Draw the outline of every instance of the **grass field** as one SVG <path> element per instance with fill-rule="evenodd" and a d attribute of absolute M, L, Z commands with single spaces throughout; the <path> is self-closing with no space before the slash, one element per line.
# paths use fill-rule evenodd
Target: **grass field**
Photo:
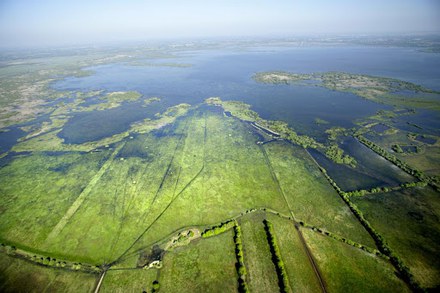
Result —
<path fill-rule="evenodd" d="M 92 292 L 98 275 L 63 270 L 38 266 L 21 259 L 13 258 L 2 253 L 0 256 L 0 292 L 6 292 L 16 293 L 43 292 Z"/>
<path fill-rule="evenodd" d="M 167 177 L 164 186 L 169 185 L 174 195 L 173 199 L 168 198 L 169 206 L 163 207 L 163 214 L 151 214 L 149 218 L 153 223 L 151 227 L 147 226 L 147 232 L 133 248 L 135 250 L 151 244 L 184 225 L 214 225 L 229 218 L 234 217 L 251 208 L 268 207 L 286 213 L 288 212 L 283 199 L 277 192 L 275 184 L 270 176 L 270 172 L 263 155 L 255 143 L 256 137 L 246 125 L 233 118 L 227 118 L 222 115 L 211 112 L 204 112 L 206 114 L 194 116 L 189 126 L 191 129 L 201 127 L 204 131 L 197 137 L 192 138 L 189 134 L 184 142 L 183 154 L 179 154 L 180 160 L 174 160 L 173 164 L 188 161 L 194 165 L 186 169 L 184 164 L 182 168 L 182 174 L 177 178 Z M 206 137 L 204 128 L 206 124 Z"/>
<path fill-rule="evenodd" d="M 270 250 L 263 224 L 264 215 L 260 213 L 256 213 L 249 216 L 243 217 L 239 222 L 242 232 L 242 236 L 244 255 L 244 262 L 248 272 L 247 277 L 247 283 L 251 292 L 265 292 L 278 291 L 278 280 L 273 262 L 272 262 Z"/>
<path fill-rule="evenodd" d="M 0 237 L 3 241 L 16 242 L 26 246 L 41 249 L 46 237 L 85 187 L 94 173 L 98 171 L 107 156 L 108 152 L 98 153 L 37 153 L 30 155 L 19 156 L 1 169 L 0 174 L 1 181 L 8 184 L 0 184 L 1 205 L 0 222 Z"/>
<path fill-rule="evenodd" d="M 234 250 L 235 249 L 232 230 L 220 235 L 206 239 L 201 239 L 194 242 L 187 246 L 178 248 L 165 254 L 159 280 L 162 292 L 236 292 L 238 287 L 237 276 L 235 265 L 236 260 Z"/>
<path fill-rule="evenodd" d="M 277 143 L 264 144 L 271 165 L 279 182 L 281 190 L 285 195 L 291 209 L 297 220 L 319 227 L 366 245 L 374 247 L 374 243 L 369 235 L 356 219 L 334 189 L 330 186 L 325 178 L 304 149 L 285 143 Z"/>
<path fill-rule="evenodd" d="M 274 215 L 268 215 L 267 218 L 272 223 L 277 239 L 281 254 L 288 276 L 292 292 L 318 292 L 321 290 L 319 282 L 305 251 L 292 221 L 287 220 Z"/>
<path fill-rule="evenodd" d="M 151 292 L 152 284 L 156 280 L 158 271 L 153 269 L 146 270 L 144 269 L 132 269 L 128 270 L 109 270 L 106 274 L 104 278 L 101 286 L 99 292 L 116 293 L 126 293 L 144 292 Z"/>
<path fill-rule="evenodd" d="M 440 265 L 438 261 L 440 257 L 440 228 L 439 215 L 440 207 L 439 194 L 427 186 L 426 188 L 416 188 L 393 192 L 367 196 L 360 198 L 353 198 L 353 202 L 360 208 L 366 218 L 379 233 L 381 233 L 390 246 L 411 270 L 411 271 L 423 287 L 435 287 L 440 285 Z"/>
<path fill-rule="evenodd" d="M 37 152 L 18 155 L 0 169 L 0 179 L 8 184 L 0 184 L 0 239 L 4 242 L 48 256 L 96 265 L 110 264 L 111 268 L 106 274 L 101 288 L 103 292 L 151 290 L 153 281 L 158 279 L 163 292 L 188 291 L 237 291 L 238 277 L 235 267 L 236 260 L 232 231 L 207 239 L 197 239 L 186 245 L 165 253 L 162 269 L 143 270 L 135 268 L 140 254 L 150 251 L 154 244 L 162 245 L 183 228 L 195 227 L 201 231 L 205 228 L 235 218 L 241 226 L 247 284 L 252 292 L 270 292 L 279 290 L 278 280 L 263 222 L 266 217 L 272 222 L 292 291 L 315 292 L 320 290 L 320 284 L 294 225 L 295 219 L 373 248 L 374 242 L 326 179 L 305 149 L 283 142 L 273 142 L 262 145 L 255 143 L 260 139 L 252 126 L 236 118 L 224 116 L 221 107 L 202 105 L 190 109 L 188 114 L 157 130 L 132 136 L 93 152 Z M 341 280 L 350 277 L 349 285 L 359 281 L 359 288 L 367 291 L 384 289 L 386 284 L 400 284 L 400 280 L 391 278 L 392 267 L 386 262 L 362 251 L 304 228 L 304 233 L 330 292 L 349 289 Z M 393 226 L 382 227 L 377 221 L 384 212 L 379 208 L 371 208 L 370 197 L 354 199 L 372 225 L 382 233 L 399 255 L 404 254 L 409 258 L 408 265 L 418 271 L 417 276 L 427 274 L 422 284 L 434 287 L 438 267 L 425 256 L 437 256 L 438 245 L 415 238 L 414 243 L 429 252 L 407 251 L 409 244 L 395 244 L 409 237 L 405 229 L 419 229 L 417 233 L 439 233 L 431 228 L 421 228 L 425 224 L 435 228 L 434 216 L 427 216 L 416 226 L 408 225 L 390 233 Z M 427 197 L 417 197 L 425 208 L 429 203 L 432 208 L 423 210 L 423 214 L 435 213 L 438 209 L 434 192 Z M 367 276 L 378 274 L 387 277 L 373 286 L 361 273 L 364 268 Z M 394 213 L 388 213 L 389 221 L 394 221 Z M 44 268 L 28 264 L 34 271 Z M 336 271 L 337 264 L 343 268 Z"/>
<path fill-rule="evenodd" d="M 109 262 L 126 248 L 129 244 L 143 229 L 143 221 L 157 193 L 163 176 L 166 171 L 177 141 L 174 137 L 156 140 L 150 135 L 140 136 L 135 140 L 142 140 L 130 142 L 125 146 L 142 150 L 131 154 L 123 148 L 113 161 L 106 172 L 95 185 L 79 209 L 66 225 L 57 238 L 47 244 L 48 249 L 59 251 L 68 251 L 75 255 L 84 255 L 91 256 L 95 262 Z"/>
<path fill-rule="evenodd" d="M 410 292 L 405 283 L 396 277 L 394 269 L 390 263 L 383 259 L 371 254 L 315 232 L 307 229 L 302 229 L 304 237 L 312 252 L 320 269 L 322 275 L 328 292 Z"/>

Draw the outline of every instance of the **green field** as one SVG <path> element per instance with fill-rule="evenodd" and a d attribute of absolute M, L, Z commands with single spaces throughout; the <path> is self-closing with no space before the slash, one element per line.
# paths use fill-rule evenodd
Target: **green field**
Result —
<path fill-rule="evenodd" d="M 315 258 L 325 282 L 327 288 L 329 292 L 411 292 L 405 283 L 396 277 L 394 268 L 385 260 L 361 250 L 309 230 L 303 229 L 304 236 Z"/>
<path fill-rule="evenodd" d="M 231 230 L 227 232 L 215 237 L 197 240 L 186 247 L 181 247 L 171 251 L 165 255 L 163 262 L 163 269 L 161 269 L 159 280 L 162 292 L 237 292 L 237 274 L 235 268 L 235 264 L 236 260 L 234 250 L 233 235 Z"/>
<path fill-rule="evenodd" d="M 169 176 L 164 181 L 164 197 L 167 191 L 171 196 L 167 199 L 163 198 L 164 206 L 157 205 L 157 213 L 153 213 L 147 216 L 148 225 L 141 239 L 134 245 L 133 249 L 138 249 L 150 245 L 159 239 L 180 228 L 184 222 L 186 226 L 195 225 L 213 225 L 225 220 L 236 216 L 249 209 L 266 207 L 282 212 L 287 213 L 283 198 L 277 193 L 276 186 L 271 177 L 263 155 L 255 143 L 256 137 L 246 125 L 233 118 L 226 118 L 222 115 L 209 111 L 191 118 L 189 129 L 196 129 L 196 133 L 186 134 L 181 147 L 172 163 L 177 176 Z M 204 131 L 197 135 L 198 126 Z M 185 160 L 192 163 L 186 167 Z M 184 171 L 177 175 L 180 169 Z"/>
<path fill-rule="evenodd" d="M 257 213 L 242 218 L 239 222 L 242 232 L 242 236 L 244 255 L 244 260 L 247 271 L 248 271 L 247 280 L 248 285 L 251 292 L 268 292 L 278 287 L 277 278 L 274 265 L 271 259 L 271 255 L 269 246 L 263 224 L 264 214 Z"/>
<path fill-rule="evenodd" d="M 107 156 L 107 151 L 98 153 L 51 153 L 36 153 L 25 155 L 18 155 L 7 165 L 0 169 L 0 179 L 8 184 L 1 184 L 0 189 L 2 213 L 0 215 L 0 239 L 7 242 L 16 242 L 22 245 L 38 249 L 42 249 L 47 236 L 73 203 L 81 192 L 86 186 L 89 180 L 99 169 Z"/>
<path fill-rule="evenodd" d="M 316 226 L 372 247 L 374 247 L 374 243 L 371 238 L 356 219 L 341 199 L 335 190 L 331 187 L 309 155 L 304 149 L 285 143 L 272 143 L 264 145 L 270 163 L 274 171 L 279 182 L 282 193 L 284 193 L 291 209 L 296 219 L 311 225 Z"/>
<path fill-rule="evenodd" d="M 293 222 L 273 215 L 268 215 L 267 219 L 271 221 L 273 225 L 282 257 L 289 279 L 292 292 L 319 292 L 321 289 L 320 284 L 314 271 L 298 233 L 294 226 Z"/>
<path fill-rule="evenodd" d="M 97 275 L 88 274 L 80 272 L 75 272 L 53 268 L 48 268 L 30 263 L 27 261 L 11 257 L 4 254 L 0 254 L 0 292 L 7 292 L 16 293 L 23 292 L 23 293 L 34 292 L 91 292 L 95 286 Z"/>
<path fill-rule="evenodd" d="M 200 232 L 209 227 L 233 219 L 241 227 L 244 263 L 247 271 L 245 280 L 251 292 L 271 292 L 279 290 L 279 281 L 263 219 L 271 220 L 288 279 L 288 292 L 316 292 L 322 290 L 320 280 L 328 292 L 346 291 L 356 283 L 360 291 L 406 291 L 405 284 L 393 275 L 395 270 L 387 260 L 364 251 L 361 246 L 377 249 L 373 239 L 330 183 L 314 160 L 304 148 L 285 141 L 274 141 L 260 145 L 261 131 L 236 117 L 228 117 L 219 106 L 202 104 L 168 109 L 169 115 L 157 115 L 162 127 L 151 126 L 158 122 L 146 121 L 131 127 L 142 131 L 129 136 L 121 136 L 109 145 L 100 146 L 89 152 L 73 151 L 71 146 L 56 142 L 61 149 L 72 149 L 57 152 L 41 151 L 14 154 L 0 170 L 1 186 L 0 240 L 7 245 L 16 245 L 29 261 L 9 259 L 26 264 L 32 274 L 47 274 L 41 287 L 57 283 L 51 273 L 60 272 L 64 279 L 55 291 L 62 291 L 66 283 L 81 277 L 91 281 L 72 286 L 88 286 L 83 291 L 90 291 L 98 284 L 99 276 L 89 269 L 105 272 L 100 288 L 101 292 L 150 292 L 156 280 L 162 292 L 234 292 L 239 289 L 233 230 L 208 238 L 200 237 Z M 376 194 L 369 197 L 353 198 L 366 217 L 411 269 L 424 287 L 436 286 L 437 266 L 432 262 L 437 256 L 438 245 L 425 240 L 421 234 L 413 233 L 412 228 L 436 234 L 437 230 L 423 230 L 421 226 L 438 227 L 433 216 L 414 226 L 412 222 L 398 229 L 380 220 L 388 205 L 372 206 L 382 195 Z M 32 253 L 66 261 L 81 272 L 70 272 L 47 263 L 33 264 Z M 151 252 L 155 245 L 164 251 L 158 268 L 143 269 L 140 259 Z M 424 190 L 419 196 L 424 205 L 433 205 L 430 209 L 422 210 L 423 214 L 436 214 L 436 192 Z M 193 239 L 173 247 L 169 245 L 180 233 L 189 229 L 198 233 Z M 395 221 L 404 215 L 398 211 L 388 214 L 388 221 Z M 407 251 L 414 244 L 429 252 Z M 28 142 L 27 147 L 39 149 L 41 145 Z M 4 269 L 20 270 L 7 262 Z M 412 242 L 402 243 L 411 236 L 417 235 Z M 8 272 L 8 280 L 19 277 Z M 12 286 L 10 281 L 4 281 L 8 288 Z"/>
<path fill-rule="evenodd" d="M 153 283 L 157 278 L 157 270 L 151 269 L 148 270 L 144 269 L 122 269 L 120 270 L 117 269 L 113 270 L 109 270 L 106 274 L 104 278 L 99 292 L 116 293 L 122 293 L 129 292 L 131 293 L 147 291 L 145 292 L 151 292 Z"/>
<path fill-rule="evenodd" d="M 366 218 L 383 236 L 390 246 L 402 259 L 423 287 L 436 287 L 440 278 L 440 266 L 438 260 L 440 257 L 440 225 L 439 220 L 440 202 L 438 197 L 438 193 L 427 187 L 428 188 L 416 188 L 393 192 L 367 196 L 353 199 L 353 201 L 361 210 L 364 214 Z"/>

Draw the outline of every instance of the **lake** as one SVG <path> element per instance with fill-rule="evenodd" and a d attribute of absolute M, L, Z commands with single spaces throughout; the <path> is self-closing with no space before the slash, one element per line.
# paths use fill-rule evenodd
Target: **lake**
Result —
<path fill-rule="evenodd" d="M 252 78 L 253 74 L 260 71 L 280 70 L 303 73 L 331 71 L 341 71 L 391 77 L 413 82 L 435 89 L 440 89 L 440 57 L 436 54 L 425 53 L 406 48 L 344 47 L 273 48 L 269 47 L 237 51 L 229 50 L 205 50 L 176 53 L 177 58 L 139 60 L 139 64 L 118 63 L 86 68 L 93 71 L 93 75 L 82 77 L 70 77 L 52 84 L 55 89 L 88 91 L 93 90 L 120 91 L 137 90 L 145 96 L 159 96 L 168 104 L 187 103 L 196 104 L 211 96 L 217 96 L 227 100 L 239 100 L 251 104 L 253 109 L 266 119 L 287 121 L 298 133 L 307 133 L 319 139 L 323 129 L 332 126 L 352 127 L 354 120 L 374 114 L 377 110 L 390 108 L 370 102 L 348 93 L 342 93 L 315 86 L 287 86 L 258 84 Z M 170 63 L 191 64 L 191 67 L 157 66 Z M 320 126 L 313 122 L 318 118 L 328 121 L 329 125 Z M 430 119 L 423 113 L 427 126 L 438 119 Z M 156 65 L 141 66 L 142 62 Z"/>

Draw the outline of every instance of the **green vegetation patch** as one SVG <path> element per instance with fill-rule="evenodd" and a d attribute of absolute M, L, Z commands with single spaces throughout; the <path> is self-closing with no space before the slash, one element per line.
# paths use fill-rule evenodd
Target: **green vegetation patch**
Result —
<path fill-rule="evenodd" d="M 153 287 L 153 282 L 157 279 L 158 271 L 154 269 L 124 269 L 122 270 L 111 270 L 107 271 L 101 285 L 99 292 L 106 293 L 144 292 L 151 292 Z"/>
<path fill-rule="evenodd" d="M 164 292 L 236 292 L 238 287 L 237 276 L 235 265 L 236 260 L 234 250 L 233 233 L 230 229 L 228 232 L 221 234 L 217 236 L 198 240 L 185 247 L 181 247 L 166 253 L 163 260 L 164 264 L 160 274 L 160 290 Z"/>
<path fill-rule="evenodd" d="M 352 93 L 371 101 L 384 104 L 396 106 L 412 108 L 414 107 L 435 110 L 440 110 L 438 99 L 440 92 L 435 91 L 413 83 L 391 78 L 341 72 L 330 72 L 307 74 L 290 73 L 288 72 L 275 71 L 273 72 L 261 72 L 254 75 L 253 79 L 260 83 L 273 84 L 306 84 L 307 81 L 315 81 L 317 85 L 333 90 Z M 410 97 L 401 93 L 410 93 Z"/>
<path fill-rule="evenodd" d="M 284 213 L 288 212 L 284 200 L 277 191 L 277 187 L 272 178 L 264 157 L 256 142 L 257 138 L 253 133 L 250 126 L 232 117 L 225 117 L 214 110 L 204 111 L 179 121 L 179 125 L 187 125 L 185 132 L 172 164 L 173 175 L 166 178 L 163 185 L 163 192 L 171 195 L 161 200 L 161 205 L 157 204 L 148 217 L 145 234 L 132 249 L 137 249 L 151 245 L 171 232 L 177 230 L 182 226 L 191 225 L 217 225 L 239 215 L 244 211 L 254 208 L 266 207 Z"/>
<path fill-rule="evenodd" d="M 272 262 L 270 249 L 263 223 L 264 215 L 259 213 L 255 213 L 244 217 L 239 221 L 241 227 L 244 255 L 244 261 L 247 271 L 247 283 L 251 292 L 272 292 L 278 290 L 278 280 L 274 264 Z"/>
<path fill-rule="evenodd" d="M 363 213 L 365 217 L 371 224 L 383 237 L 388 243 L 391 249 L 403 260 L 404 264 L 408 266 L 418 282 L 424 287 L 428 288 L 439 286 L 440 274 L 440 266 L 438 261 L 440 248 L 440 229 L 439 214 L 440 208 L 439 193 L 428 187 L 422 188 L 421 187 L 395 191 L 390 193 L 374 194 L 361 197 L 356 197 L 351 199 Z"/>
<path fill-rule="evenodd" d="M 13 293 L 20 292 L 91 292 L 94 288 L 97 276 L 96 274 L 90 274 L 79 272 L 75 272 L 45 267 L 33 264 L 21 259 L 10 257 L 0 252 L 0 291 Z"/>
<path fill-rule="evenodd" d="M 327 230 L 351 239 L 357 242 L 373 247 L 375 246 L 373 241 L 366 231 L 356 219 L 334 189 L 330 186 L 324 176 L 306 151 L 300 148 L 284 143 L 276 143 L 263 145 L 266 151 L 271 165 L 278 180 L 282 191 L 296 219 L 315 226 L 321 227 Z"/>
<path fill-rule="evenodd" d="M 127 248 L 145 228 L 145 222 L 152 208 L 161 196 L 169 196 L 162 194 L 162 180 L 169 173 L 168 168 L 178 141 L 178 137 L 172 136 L 165 136 L 159 139 L 154 134 L 140 135 L 135 139 L 129 141 L 119 152 L 99 179 L 93 186 L 81 206 L 60 231 L 58 237 L 50 239 L 46 242 L 47 248 L 60 253 L 64 251 L 76 256 L 86 256 L 99 263 L 109 263 Z"/>
<path fill-rule="evenodd" d="M 0 214 L 0 238 L 7 243 L 14 243 L 18 246 L 27 246 L 36 250 L 41 249 L 47 236 L 73 203 L 92 177 L 99 169 L 108 156 L 108 152 L 98 153 L 37 153 L 25 156 L 18 156 L 8 164 L 0 169 L 0 176 L 2 184 L 0 184 L 0 200 L 2 212 Z"/>
<path fill-rule="evenodd" d="M 404 282 L 396 277 L 396 272 L 390 263 L 386 260 L 364 251 L 341 242 L 306 229 L 302 229 L 304 237 L 311 250 L 325 282 L 326 287 L 329 292 L 359 292 L 411 292 Z"/>
<path fill-rule="evenodd" d="M 321 289 L 319 282 L 305 251 L 293 222 L 274 215 L 267 215 L 267 217 L 273 224 L 273 228 L 285 267 L 292 292 L 319 292 Z"/>

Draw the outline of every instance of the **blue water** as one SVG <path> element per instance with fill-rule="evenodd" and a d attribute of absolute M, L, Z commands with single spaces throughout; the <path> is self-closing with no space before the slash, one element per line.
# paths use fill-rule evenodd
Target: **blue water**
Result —
<path fill-rule="evenodd" d="M 192 67 L 131 66 L 123 63 L 111 64 L 87 68 L 94 71 L 94 75 L 79 78 L 73 77 L 56 82 L 53 87 L 60 90 L 98 90 L 117 91 L 136 90 L 147 96 L 160 96 L 170 104 L 185 103 L 196 104 L 211 96 L 218 96 L 224 99 L 240 100 L 250 104 L 264 119 L 284 120 L 300 133 L 307 133 L 319 139 L 323 129 L 332 126 L 354 127 L 353 120 L 374 114 L 378 110 L 388 107 L 364 100 L 352 94 L 336 92 L 311 85 L 307 86 L 287 86 L 258 84 L 251 78 L 256 72 L 278 70 L 305 73 L 333 71 L 342 71 L 398 78 L 440 90 L 440 59 L 437 54 L 428 54 L 405 48 L 341 47 L 310 47 L 306 48 L 259 48 L 255 50 L 237 51 L 228 50 L 224 51 L 214 50 L 182 52 L 171 62 L 192 64 Z M 317 126 L 314 122 L 316 117 L 329 121 L 330 125 Z M 434 119 L 424 119 L 428 125 Z M 154 61 L 169 63 L 168 59 Z"/>
<path fill-rule="evenodd" d="M 312 85 L 302 86 L 287 86 L 258 84 L 251 78 L 256 72 L 278 70 L 305 73 L 333 71 L 340 71 L 396 78 L 416 83 L 440 91 L 440 54 L 423 53 L 409 48 L 341 47 L 329 47 L 273 48 L 267 47 L 236 51 L 231 49 L 219 50 L 183 51 L 177 53 L 177 59 L 141 59 L 139 63 L 178 63 L 193 64 L 189 67 L 151 66 L 134 66 L 127 63 L 116 63 L 86 68 L 96 73 L 92 75 L 83 77 L 70 77 L 53 83 L 52 87 L 59 90 L 88 91 L 92 90 L 117 91 L 136 90 L 146 97 L 157 96 L 161 97 L 164 105 L 173 105 L 181 102 L 196 104 L 209 97 L 218 96 L 226 100 L 239 100 L 248 103 L 265 119 L 284 120 L 300 133 L 306 133 L 322 140 L 324 130 L 332 126 L 354 127 L 353 120 L 372 115 L 380 109 L 391 109 L 389 107 L 364 100 L 352 94 L 336 92 Z M 76 134 L 74 138 L 67 135 L 69 129 L 65 130 L 62 134 L 67 141 L 76 142 L 94 139 L 90 132 L 83 137 L 78 136 L 78 130 L 83 126 L 80 117 L 87 116 L 88 126 L 93 124 L 93 115 L 102 120 L 105 115 L 97 112 L 77 115 L 66 126 Z M 437 134 L 440 124 L 437 114 L 427 111 L 419 111 L 417 115 L 404 119 L 416 120 L 431 134 Z M 101 123 L 101 127 L 107 126 L 107 131 L 94 131 L 96 138 L 114 134 L 127 128 L 132 119 L 121 118 L 121 123 Z M 326 125 L 316 125 L 315 118 L 323 119 L 331 123 Z M 145 118 L 137 113 L 143 109 L 133 109 L 133 118 Z M 403 120 L 399 125 L 408 130 L 412 127 Z"/>
<path fill-rule="evenodd" d="M 102 111 L 81 112 L 74 115 L 64 126 L 62 130 L 59 134 L 59 137 L 63 138 L 66 143 L 80 144 L 89 141 L 99 140 L 113 135 L 114 134 L 124 132 L 129 128 L 131 123 L 147 118 L 154 119 L 154 115 L 165 110 L 164 103 L 153 103 L 148 106 L 150 107 L 142 107 L 142 101 L 131 103 L 125 103 L 119 107 Z"/>
<path fill-rule="evenodd" d="M 27 133 L 20 128 L 32 125 L 40 125 L 44 122 L 50 120 L 49 115 L 45 114 L 40 116 L 35 119 L 28 122 L 12 125 L 8 127 L 6 132 L 0 132 L 0 153 L 8 152 L 17 142 L 20 138 L 25 137 Z"/>

